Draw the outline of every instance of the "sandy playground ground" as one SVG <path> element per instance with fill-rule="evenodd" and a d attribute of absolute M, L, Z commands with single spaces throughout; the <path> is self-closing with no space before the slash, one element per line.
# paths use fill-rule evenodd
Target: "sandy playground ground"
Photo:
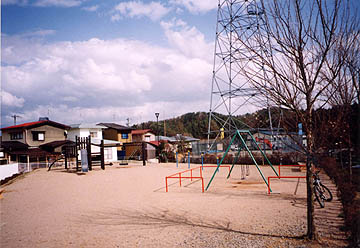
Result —
<path fill-rule="evenodd" d="M 1 187 L 1 217 L 0 221 L 1 247 L 300 247 L 319 246 L 305 241 L 302 237 L 306 232 L 306 196 L 305 179 L 300 179 L 296 195 L 294 193 L 298 179 L 271 180 L 271 187 L 275 194 L 267 195 L 267 188 L 255 166 L 250 166 L 250 174 L 245 180 L 241 180 L 240 166 L 235 167 L 230 179 L 226 179 L 228 168 L 221 168 L 210 187 L 205 193 L 201 193 L 201 180 L 184 179 L 180 188 L 178 179 L 169 179 L 169 192 L 165 193 L 165 177 L 187 169 L 188 164 L 180 164 L 178 169 L 174 163 L 166 164 L 149 164 L 145 166 L 137 164 L 107 166 L 104 172 L 98 167 L 86 174 L 67 171 L 63 168 L 55 168 L 49 172 L 45 169 L 39 169 L 17 178 L 11 183 Z M 289 168 L 281 168 L 281 175 L 301 176 L 306 172 Z M 215 168 L 204 168 L 203 173 L 205 188 Z M 269 166 L 260 168 L 266 177 L 275 175 Z"/>

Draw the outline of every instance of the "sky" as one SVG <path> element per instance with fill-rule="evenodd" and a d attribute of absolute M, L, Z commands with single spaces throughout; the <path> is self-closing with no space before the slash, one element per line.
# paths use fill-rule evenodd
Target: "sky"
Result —
<path fill-rule="evenodd" d="M 18 115 L 17 124 L 33 121 L 45 116 L 54 121 L 66 124 L 84 123 L 114 122 L 125 125 L 129 119 L 130 125 L 156 119 L 155 112 L 160 112 L 159 120 L 175 117 L 188 112 L 209 111 L 216 22 L 217 0 L 156 0 L 152 1 L 144 0 L 127 1 L 118 0 L 1 0 L 1 127 L 9 126 L 14 124 L 13 115 Z"/>

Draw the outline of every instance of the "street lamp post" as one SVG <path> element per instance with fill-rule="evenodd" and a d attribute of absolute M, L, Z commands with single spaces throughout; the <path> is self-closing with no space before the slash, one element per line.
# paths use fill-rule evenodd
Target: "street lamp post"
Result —
<path fill-rule="evenodd" d="M 157 129 L 156 133 L 157 137 L 157 151 L 159 160 L 160 162 L 159 153 L 159 130 L 158 121 L 159 113 L 157 113 L 159 112 L 155 113 L 155 115 L 157 119 Z"/>

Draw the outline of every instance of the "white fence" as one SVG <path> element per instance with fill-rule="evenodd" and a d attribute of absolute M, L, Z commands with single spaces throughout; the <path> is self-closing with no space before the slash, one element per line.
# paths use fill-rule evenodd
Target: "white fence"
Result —
<path fill-rule="evenodd" d="M 3 180 L 16 174 L 21 173 L 29 172 L 35 169 L 40 168 L 47 168 L 48 166 L 49 165 L 45 162 L 38 162 L 40 163 L 35 162 L 33 163 L 14 163 L 10 164 L 0 165 L 0 180 Z"/>
<path fill-rule="evenodd" d="M 10 164 L 0 165 L 0 180 L 2 180 L 8 177 L 10 177 L 15 174 L 19 173 L 19 169 L 17 168 L 19 167 L 17 163 L 13 163 L 15 164 Z"/>

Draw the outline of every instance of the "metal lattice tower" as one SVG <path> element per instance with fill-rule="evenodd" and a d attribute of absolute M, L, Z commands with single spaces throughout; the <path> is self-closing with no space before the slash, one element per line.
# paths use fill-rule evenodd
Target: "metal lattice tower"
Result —
<path fill-rule="evenodd" d="M 268 56 L 266 52 L 271 50 L 257 45 L 260 43 L 266 44 L 267 35 L 265 21 L 264 10 L 259 0 L 219 0 L 217 18 L 216 36 L 213 73 L 211 91 L 208 137 L 216 135 L 217 139 L 221 134 L 220 130 L 212 130 L 211 121 L 215 120 L 228 137 L 232 136 L 235 130 L 243 128 L 251 128 L 245 123 L 239 123 L 233 118 L 237 115 L 243 114 L 249 110 L 249 106 L 264 107 L 268 107 L 267 99 L 261 99 L 256 89 L 252 88 L 248 80 L 242 73 L 249 65 L 255 73 L 261 73 L 264 78 L 265 72 L 262 65 L 253 65 L 252 60 L 255 56 Z M 219 113 L 227 117 L 222 117 L 215 113 Z"/>

